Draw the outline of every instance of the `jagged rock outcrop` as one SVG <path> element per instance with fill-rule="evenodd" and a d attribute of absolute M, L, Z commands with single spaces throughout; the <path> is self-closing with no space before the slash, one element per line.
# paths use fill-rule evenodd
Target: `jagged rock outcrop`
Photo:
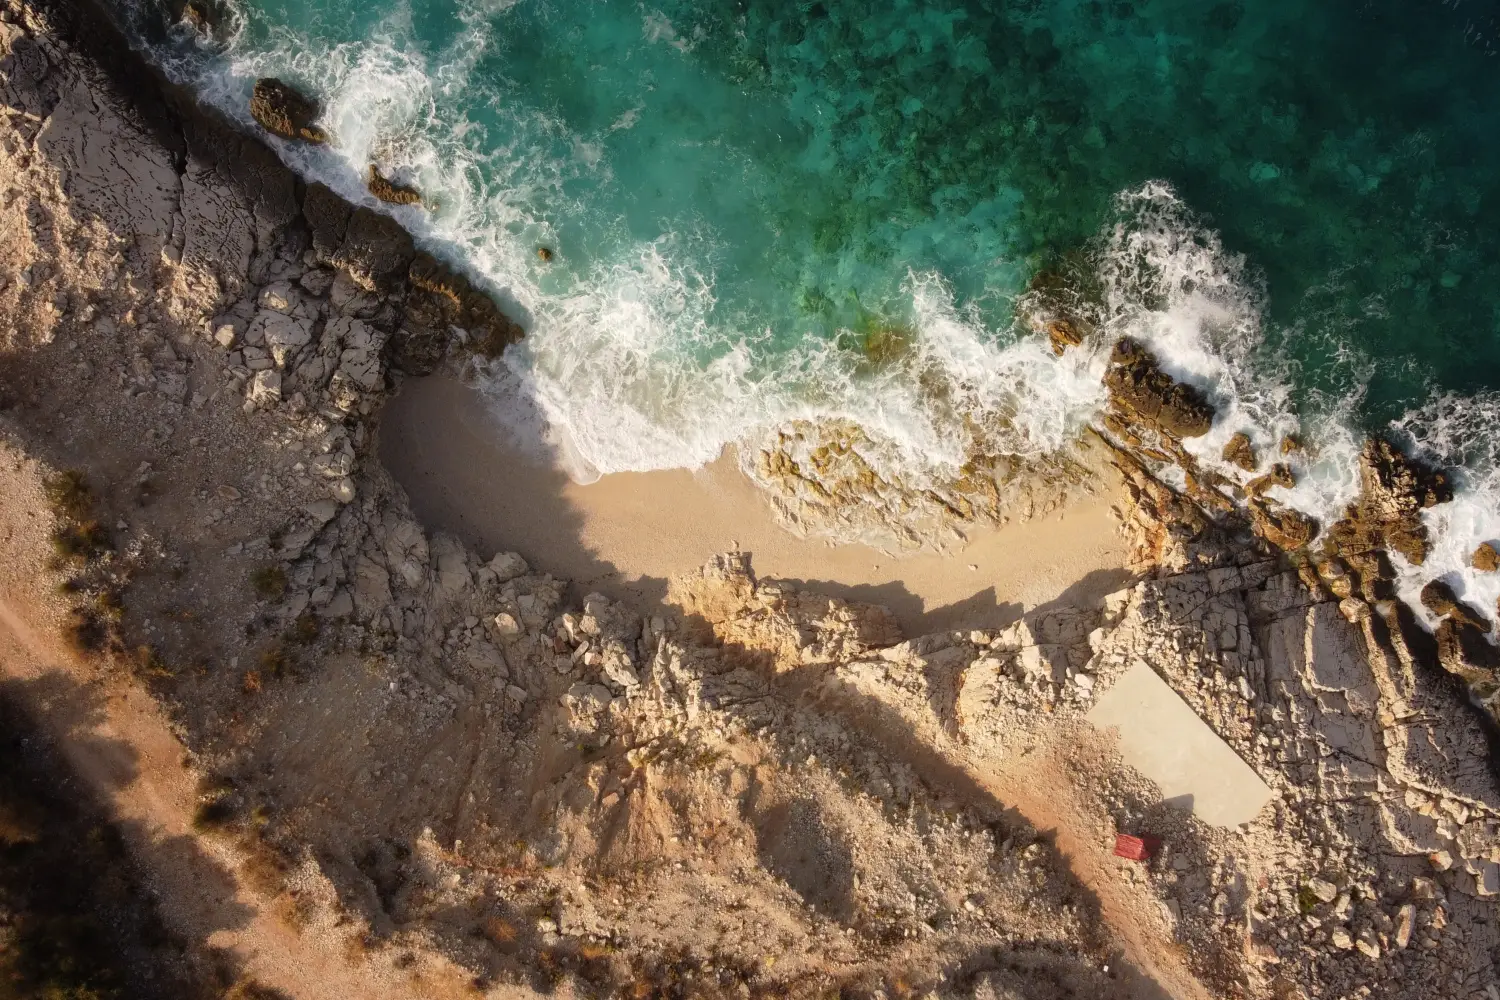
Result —
<path fill-rule="evenodd" d="M 1110 393 L 1110 405 L 1127 420 L 1175 438 L 1195 437 L 1207 433 L 1214 419 L 1214 409 L 1201 391 L 1166 374 L 1152 354 L 1132 338 L 1122 338 L 1115 346 L 1103 381 Z"/>
<path fill-rule="evenodd" d="M 1329 528 L 1326 548 L 1352 562 L 1351 557 L 1386 548 L 1400 553 L 1416 566 L 1425 562 L 1429 546 L 1427 531 L 1419 511 L 1452 500 L 1453 490 L 1446 474 L 1406 455 L 1385 438 L 1371 437 L 1364 445 L 1359 460 L 1361 491 L 1359 499 L 1349 507 L 1344 517 Z"/>
<path fill-rule="evenodd" d="M 1225 445 L 1222 451 L 1222 459 L 1252 473 L 1257 466 L 1257 458 L 1250 437 L 1245 432 L 1236 432 Z"/>
<path fill-rule="evenodd" d="M 376 164 L 370 164 L 366 187 L 373 196 L 382 201 L 391 204 L 403 205 L 420 204 L 422 200 L 421 194 L 413 187 L 396 183 L 382 176 Z"/>
<path fill-rule="evenodd" d="M 263 78 L 256 81 L 249 106 L 252 117 L 266 130 L 284 139 L 320 143 L 327 142 L 327 134 L 314 123 L 321 111 L 318 103 L 302 94 L 295 88 L 276 78 Z"/>

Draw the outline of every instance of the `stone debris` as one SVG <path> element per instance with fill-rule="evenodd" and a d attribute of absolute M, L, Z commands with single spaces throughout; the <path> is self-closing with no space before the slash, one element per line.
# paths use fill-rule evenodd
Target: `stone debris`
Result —
<path fill-rule="evenodd" d="M 1450 495 L 1445 479 L 1376 440 L 1361 457 L 1362 496 L 1322 540 L 1269 499 L 1236 521 L 1232 485 L 1195 466 L 1178 440 L 1210 429 L 1213 407 L 1126 341 L 1110 366 L 1111 415 L 1098 439 L 1127 482 L 1119 512 L 1142 574 L 1096 607 L 1043 606 L 1004 628 L 903 636 L 889 610 L 755 577 L 748 555 L 729 552 L 670 585 L 668 604 L 642 611 L 536 571 L 517 553 L 477 554 L 460 540 L 425 531 L 372 455 L 380 404 L 405 371 L 462 370 L 521 334 L 492 302 L 384 217 L 291 177 L 269 154 L 209 121 L 184 116 L 185 157 L 169 155 L 62 42 L 0 20 L 0 100 L 47 123 L 0 147 L 6 177 L 26 177 L 11 219 L 45 207 L 49 258 L 22 224 L 3 230 L 5 277 L 4 344 L 37 392 L 79 401 L 57 420 L 24 403 L 4 415 L 22 444 L 53 453 L 106 437 L 159 495 L 129 508 L 129 539 L 110 573 L 152 573 L 132 594 L 120 625 L 174 664 L 205 663 L 158 682 L 197 761 L 234 780 L 263 822 L 255 836 L 313 869 L 372 961 L 439 951 L 487 982 L 511 988 L 546 973 L 548 990 L 721 989 L 733 996 L 1117 996 L 1120 942 L 1095 900 L 1105 893 L 1152 957 L 1224 996 L 1474 998 L 1500 979 L 1500 789 L 1492 762 L 1493 723 L 1472 692 L 1493 674 L 1480 615 L 1447 598 L 1436 638 L 1393 596 L 1387 551 L 1425 555 L 1420 512 Z M 1255 794 L 1213 824 L 1117 757 L 1086 719 L 1133 678 L 1157 685 Z M 882 481 L 851 428 L 787 428 L 748 457 L 796 516 L 835 515 L 867 502 L 886 528 L 900 523 L 902 485 Z M 1000 515 L 1024 499 L 1025 468 L 990 460 L 912 502 L 937 525 Z M 1024 812 L 1064 805 L 1089 884 Z M 1116 836 L 1150 830 L 1162 843 L 1149 861 L 1111 861 Z M 316 114 L 267 85 L 265 104 L 299 136 Z M 285 582 L 280 596 L 246 600 L 252 570 Z M 50 345 L 65 337 L 87 370 L 59 364 Z M 1080 338 L 1092 331 L 1082 312 L 1056 313 Z M 1039 493 L 1087 475 L 1054 469 Z M 80 305 L 63 315 L 40 307 L 60 298 Z M 89 151 L 111 139 L 109 164 Z"/>

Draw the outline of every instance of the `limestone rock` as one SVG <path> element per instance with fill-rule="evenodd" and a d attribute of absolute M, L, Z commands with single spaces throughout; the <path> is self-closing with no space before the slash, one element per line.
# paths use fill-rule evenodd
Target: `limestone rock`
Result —
<path fill-rule="evenodd" d="M 1249 436 L 1243 432 L 1236 432 L 1226 444 L 1222 452 L 1222 459 L 1247 471 L 1254 471 L 1257 465 L 1257 458 Z"/>
<path fill-rule="evenodd" d="M 1201 436 L 1209 431 L 1214 415 L 1213 408 L 1199 389 L 1177 381 L 1162 371 L 1156 359 L 1137 342 L 1123 337 L 1115 346 L 1104 382 L 1110 394 L 1111 405 L 1134 422 L 1177 438 Z"/>
<path fill-rule="evenodd" d="M 1445 474 L 1405 455 L 1385 438 L 1374 437 L 1366 441 L 1360 456 L 1361 493 L 1359 499 L 1347 509 L 1345 517 L 1329 528 L 1329 548 L 1352 562 L 1351 556 L 1384 548 L 1399 552 L 1415 565 L 1422 565 L 1430 548 L 1427 531 L 1420 517 L 1421 510 L 1453 499 L 1452 486 Z"/>
<path fill-rule="evenodd" d="M 1421 591 L 1420 598 L 1424 606 L 1436 616 L 1440 618 L 1446 617 L 1452 620 L 1466 624 L 1481 632 L 1487 633 L 1491 631 L 1492 625 L 1488 620 L 1459 601 L 1451 587 L 1439 580 L 1433 580 L 1426 584 Z"/>
<path fill-rule="evenodd" d="M 367 190 L 379 200 L 387 203 L 401 205 L 420 204 L 422 199 L 420 194 L 415 188 L 395 183 L 383 177 L 375 164 L 370 164 L 367 182 Z"/>
<path fill-rule="evenodd" d="M 1249 504 L 1252 528 L 1258 535 L 1277 547 L 1289 552 L 1304 548 L 1310 543 L 1316 531 L 1316 522 L 1297 511 L 1268 500 L 1256 499 Z"/>
<path fill-rule="evenodd" d="M 1473 568 L 1482 572 L 1494 572 L 1500 569 L 1500 552 L 1492 542 L 1484 542 L 1477 547 L 1471 558 L 1471 564 Z"/>
<path fill-rule="evenodd" d="M 257 122 L 268 131 L 285 139 L 321 143 L 328 141 L 326 133 L 314 124 L 320 110 L 318 104 L 277 78 L 262 78 L 256 82 L 250 104 L 250 112 Z"/>

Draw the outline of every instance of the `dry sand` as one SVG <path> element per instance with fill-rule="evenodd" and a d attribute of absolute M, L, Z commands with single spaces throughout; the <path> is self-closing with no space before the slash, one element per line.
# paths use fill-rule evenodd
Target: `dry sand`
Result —
<path fill-rule="evenodd" d="M 415 514 L 431 529 L 449 532 L 480 551 L 518 550 L 539 569 L 618 599 L 660 601 L 671 576 L 696 569 L 715 554 L 737 546 L 752 553 L 757 574 L 799 582 L 820 592 L 890 606 L 909 634 L 953 627 L 987 627 L 1008 624 L 1026 611 L 1055 601 L 1075 605 L 1090 605 L 1127 582 L 1126 548 L 1104 499 L 1087 498 L 1056 515 L 998 528 L 975 526 L 966 545 L 947 554 L 923 553 L 895 556 L 868 546 L 797 537 L 779 526 L 768 501 L 740 471 L 735 455 L 728 453 L 704 469 L 612 474 L 585 486 L 510 445 L 480 392 L 450 377 L 408 379 L 382 412 L 380 453 L 384 465 L 409 494 Z"/>

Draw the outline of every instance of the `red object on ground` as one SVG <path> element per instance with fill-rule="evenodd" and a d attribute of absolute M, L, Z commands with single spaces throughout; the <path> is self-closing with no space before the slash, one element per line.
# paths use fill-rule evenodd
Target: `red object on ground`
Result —
<path fill-rule="evenodd" d="M 1117 834 L 1113 853 L 1117 856 L 1136 861 L 1146 861 L 1155 855 L 1160 846 L 1160 839 L 1152 836 L 1134 836 L 1126 834 Z"/>

